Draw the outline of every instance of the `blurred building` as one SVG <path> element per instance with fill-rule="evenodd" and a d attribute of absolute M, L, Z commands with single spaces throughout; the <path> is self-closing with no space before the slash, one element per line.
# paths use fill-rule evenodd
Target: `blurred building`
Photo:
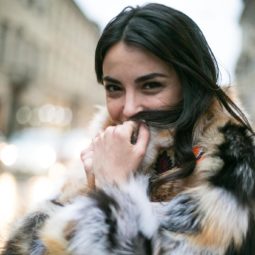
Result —
<path fill-rule="evenodd" d="M 248 112 L 251 116 L 254 123 L 255 119 L 255 99 L 254 101 L 255 95 L 255 0 L 243 0 L 244 8 L 240 19 L 240 23 L 242 28 L 242 51 L 239 58 L 236 68 L 236 75 L 240 93 L 243 102 Z"/>
<path fill-rule="evenodd" d="M 84 126 L 94 110 L 94 105 L 103 103 L 103 91 L 97 83 L 94 72 L 94 51 L 100 32 L 97 25 L 85 17 L 73 0 L 0 0 L 0 129 L 3 133 L 8 135 L 20 127 L 33 126 L 55 126 L 59 128 L 66 128 Z"/>

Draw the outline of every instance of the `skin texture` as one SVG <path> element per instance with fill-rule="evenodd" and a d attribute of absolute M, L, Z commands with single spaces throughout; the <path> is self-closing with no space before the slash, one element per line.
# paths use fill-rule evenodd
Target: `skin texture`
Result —
<path fill-rule="evenodd" d="M 113 121 L 120 124 L 113 127 L 108 127 L 105 131 L 98 135 L 93 140 L 89 147 L 82 152 L 81 156 L 88 179 L 93 179 L 95 174 L 97 180 L 110 183 L 117 183 L 124 182 L 130 174 L 137 169 L 145 154 L 149 139 L 149 131 L 145 124 L 139 125 L 139 132 L 137 141 L 134 145 L 130 143 L 130 139 L 135 129 L 137 129 L 137 124 L 129 120 L 133 116 L 139 112 L 145 110 L 161 110 L 175 105 L 182 99 L 182 94 L 180 82 L 175 70 L 158 58 L 146 50 L 120 42 L 110 48 L 106 55 L 103 64 L 103 83 L 106 93 L 106 103 L 109 114 Z"/>

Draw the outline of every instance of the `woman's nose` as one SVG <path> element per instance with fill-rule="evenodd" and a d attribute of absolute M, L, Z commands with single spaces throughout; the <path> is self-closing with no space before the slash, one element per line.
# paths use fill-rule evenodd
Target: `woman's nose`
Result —
<path fill-rule="evenodd" d="M 123 113 L 124 120 L 128 120 L 129 119 L 133 116 L 139 112 L 143 109 L 141 100 L 137 96 L 133 95 L 126 95 L 125 101 L 124 103 L 123 110 L 122 115 Z"/>

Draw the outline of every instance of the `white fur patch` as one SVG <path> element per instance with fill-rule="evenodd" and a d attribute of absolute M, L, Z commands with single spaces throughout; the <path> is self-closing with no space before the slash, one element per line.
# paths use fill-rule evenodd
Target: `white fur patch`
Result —
<path fill-rule="evenodd" d="M 139 224 L 140 224 L 139 228 L 140 228 L 143 234 L 149 238 L 151 238 L 153 234 L 154 234 L 158 227 L 158 223 L 156 218 L 153 212 L 152 206 L 147 195 L 148 182 L 148 178 L 144 176 L 138 176 L 135 178 L 131 178 L 129 182 L 121 187 L 121 190 L 129 194 L 131 198 L 135 203 L 140 216 Z"/>
<path fill-rule="evenodd" d="M 67 246 L 67 242 L 65 239 L 64 234 L 64 230 L 68 223 L 74 220 L 77 220 L 78 216 L 79 209 L 81 208 L 82 204 L 77 202 L 72 204 L 71 204 L 64 207 L 58 207 L 58 209 L 46 222 L 46 223 L 40 232 L 41 239 L 47 242 L 53 240 L 55 244 L 56 243 L 61 244 L 62 248 L 63 247 Z"/>
<path fill-rule="evenodd" d="M 84 197 L 77 200 L 76 202 L 79 208 L 76 212 L 78 216 L 78 222 L 77 226 L 75 230 L 75 238 L 73 238 L 69 244 L 69 250 L 72 254 L 77 255 L 81 255 L 89 253 L 92 253 L 96 255 L 100 255 L 109 254 L 105 251 L 107 240 L 108 227 L 105 223 L 105 216 L 103 212 L 97 207 L 94 201 L 88 198 Z"/>

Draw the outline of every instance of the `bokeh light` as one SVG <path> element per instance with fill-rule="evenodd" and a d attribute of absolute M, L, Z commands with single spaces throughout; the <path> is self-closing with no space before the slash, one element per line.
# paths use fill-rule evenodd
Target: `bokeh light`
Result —
<path fill-rule="evenodd" d="M 9 144 L 1 143 L 0 148 L 0 159 L 4 165 L 8 166 L 12 166 L 16 161 L 17 160 L 18 152 L 17 147 L 15 145 Z"/>

